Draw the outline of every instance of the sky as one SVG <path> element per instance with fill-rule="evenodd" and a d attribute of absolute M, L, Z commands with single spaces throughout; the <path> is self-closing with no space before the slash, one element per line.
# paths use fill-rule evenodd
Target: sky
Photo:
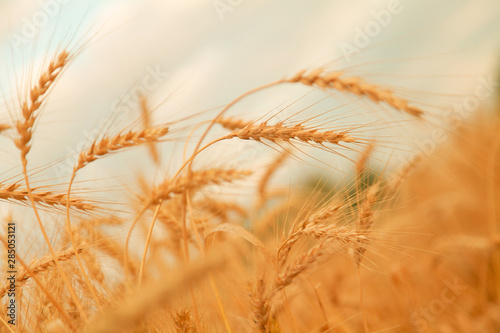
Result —
<path fill-rule="evenodd" d="M 145 92 L 151 105 L 156 107 L 153 117 L 156 123 L 164 123 L 197 114 L 201 120 L 213 117 L 217 109 L 248 90 L 293 74 L 302 69 L 322 67 L 337 70 L 394 88 L 436 114 L 473 94 L 478 82 L 497 70 L 500 50 L 500 2 L 493 0 L 401 1 L 373 0 L 367 1 L 235 0 L 205 1 L 124 0 L 84 1 L 68 0 L 12 1 L 0 0 L 0 92 L 3 102 L 0 107 L 0 121 L 9 121 L 15 114 L 19 92 L 61 44 L 76 47 L 87 41 L 83 50 L 74 60 L 54 89 L 38 123 L 30 159 L 33 166 L 46 166 L 63 156 L 70 156 L 56 167 L 49 170 L 54 178 L 65 178 L 79 151 L 106 126 L 106 119 L 114 119 L 116 128 L 132 124 L 139 116 L 136 100 L 131 97 L 137 91 Z M 284 87 L 249 99 L 233 110 L 235 115 L 259 116 L 300 99 L 296 107 L 312 105 L 320 98 L 303 87 Z M 117 162 L 103 163 L 88 172 L 91 179 L 115 174 L 116 163 L 134 163 L 142 153 L 126 155 Z M 0 157 L 8 170 L 16 170 L 20 164 L 12 144 L 3 139 Z M 329 105 L 319 105 L 324 109 L 355 102 L 344 109 L 351 110 L 372 106 L 339 96 Z M 432 128 L 407 130 L 405 126 L 397 126 L 402 134 L 430 135 Z M 226 148 L 222 147 L 206 158 L 226 162 L 235 157 L 222 157 Z M 175 147 L 165 145 L 165 154 L 182 151 L 182 144 Z M 406 152 L 419 143 L 402 138 Z M 385 120 L 408 121 L 403 116 L 390 113 Z M 165 161 L 166 166 L 176 168 L 176 164 Z M 262 153 L 253 149 L 249 157 Z M 442 119 L 437 116 L 431 119 L 439 123 Z"/>

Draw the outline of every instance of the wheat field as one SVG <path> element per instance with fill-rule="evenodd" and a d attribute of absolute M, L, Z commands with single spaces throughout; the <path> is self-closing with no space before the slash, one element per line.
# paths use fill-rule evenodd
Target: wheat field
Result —
<path fill-rule="evenodd" d="M 29 61 L 27 67 L 17 71 L 3 107 L 0 128 L 4 158 L 0 183 L 0 199 L 3 209 L 1 233 L 0 327 L 2 332 L 458 332 L 500 332 L 500 126 L 498 93 L 483 85 L 475 90 L 488 93 L 465 117 L 439 103 L 450 95 L 401 89 L 358 74 L 349 66 L 318 66 L 287 73 L 235 95 L 222 106 L 189 112 L 176 111 L 164 119 L 158 115 L 171 106 L 148 91 L 135 91 L 127 110 L 123 101 L 102 117 L 73 152 L 58 154 L 62 149 L 42 150 L 39 141 L 50 141 L 53 146 L 65 144 L 57 133 L 39 133 L 47 113 L 64 77 L 85 54 L 92 52 L 94 41 L 109 37 L 80 30 L 43 50 L 43 62 Z M 270 108 L 267 92 L 284 92 L 286 99 Z M 467 103 L 467 96 L 458 94 L 452 100 Z M 420 137 L 420 150 L 408 144 Z"/>

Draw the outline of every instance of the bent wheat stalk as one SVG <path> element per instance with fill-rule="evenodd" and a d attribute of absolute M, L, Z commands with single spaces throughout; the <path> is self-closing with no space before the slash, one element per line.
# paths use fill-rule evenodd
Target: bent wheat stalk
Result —
<path fill-rule="evenodd" d="M 65 284 L 81 316 L 85 319 L 87 318 L 81 303 L 78 299 L 64 271 L 60 265 L 56 253 L 51 244 L 40 217 L 37 209 L 28 178 L 27 167 L 28 162 L 26 157 L 31 148 L 31 141 L 34 127 L 38 114 L 48 94 L 49 90 L 54 84 L 70 59 L 70 53 L 63 49 L 50 63 L 48 67 L 40 76 L 35 86 L 30 89 L 29 96 L 21 104 L 21 112 L 22 118 L 17 121 L 15 125 L 19 137 L 14 140 L 16 147 L 20 150 L 23 173 L 27 191 L 36 219 L 46 243 Z M 69 208 L 69 197 L 67 204 Z"/>
<path fill-rule="evenodd" d="M 112 137 L 105 137 L 98 141 L 94 141 L 90 147 L 86 150 L 81 152 L 78 158 L 77 164 L 74 166 L 72 175 L 68 186 L 67 195 L 68 200 L 71 194 L 71 188 L 77 173 L 81 169 L 98 158 L 123 149 L 150 143 L 155 142 L 160 138 L 168 133 L 168 127 L 162 127 L 160 128 L 152 128 L 139 131 L 130 131 L 126 133 L 120 133 Z M 100 303 L 96 293 L 85 270 L 80 256 L 77 252 L 77 243 L 73 234 L 70 217 L 69 203 L 69 200 L 66 205 L 66 224 L 70 238 L 77 260 L 79 266 L 85 281 L 92 295 L 95 302 L 100 308 Z"/>
<path fill-rule="evenodd" d="M 265 201 L 267 197 L 266 190 L 268 184 L 272 176 L 287 159 L 290 155 L 290 151 L 285 151 L 278 155 L 275 159 L 268 167 L 259 182 L 257 189 L 259 196 L 259 202 L 258 206 L 261 206 Z"/>

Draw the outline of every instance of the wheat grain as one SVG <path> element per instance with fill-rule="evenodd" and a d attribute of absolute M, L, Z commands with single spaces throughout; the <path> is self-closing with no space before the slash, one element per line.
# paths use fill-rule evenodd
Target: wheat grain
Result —
<path fill-rule="evenodd" d="M 358 178 L 359 181 L 362 181 L 363 176 L 365 173 L 367 169 L 367 163 L 369 158 L 373 151 L 375 146 L 373 142 L 370 142 L 362 153 L 356 164 L 356 174 Z"/>

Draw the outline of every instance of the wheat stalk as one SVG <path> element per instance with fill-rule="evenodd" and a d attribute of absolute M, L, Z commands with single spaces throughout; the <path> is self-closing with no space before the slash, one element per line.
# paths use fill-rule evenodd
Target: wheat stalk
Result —
<path fill-rule="evenodd" d="M 370 142 L 362 153 L 362 154 L 356 163 L 356 174 L 359 182 L 360 181 L 361 182 L 364 175 L 367 169 L 367 162 L 375 147 L 374 143 Z"/>
<path fill-rule="evenodd" d="M 257 187 L 257 191 L 259 195 L 259 201 L 258 206 L 262 206 L 265 201 L 267 197 L 266 193 L 266 189 L 270 179 L 273 175 L 286 160 L 290 156 L 290 152 L 285 150 L 270 164 L 261 178 L 259 182 Z"/>

